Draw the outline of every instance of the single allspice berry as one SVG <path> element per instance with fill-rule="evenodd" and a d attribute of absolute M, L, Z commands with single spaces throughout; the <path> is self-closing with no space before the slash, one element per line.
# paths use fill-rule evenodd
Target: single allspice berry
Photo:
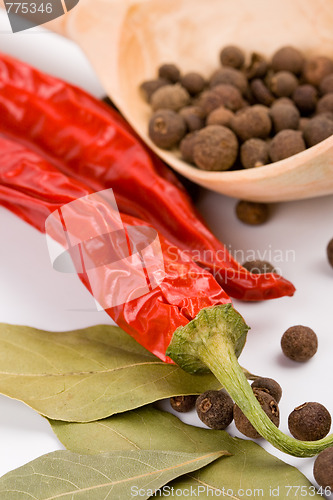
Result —
<path fill-rule="evenodd" d="M 240 200 L 236 206 L 236 214 L 238 219 L 242 222 L 249 225 L 259 225 L 264 223 L 268 220 L 269 216 L 269 205 L 264 203 L 252 202 L 244 200 Z"/>
<path fill-rule="evenodd" d="M 318 348 L 318 339 L 316 334 L 311 328 L 301 325 L 296 325 L 287 329 L 284 333 L 281 339 L 281 347 L 285 356 L 292 360 L 299 362 L 305 362 L 314 356 Z"/>
<path fill-rule="evenodd" d="M 261 138 L 263 139 L 267 138 L 272 128 L 272 124 L 268 108 L 262 105 L 254 105 L 240 110 L 236 112 L 231 121 L 231 127 L 239 138 L 243 141 L 245 141 L 253 137 Z"/>
<path fill-rule="evenodd" d="M 329 432 L 331 425 L 331 417 L 329 412 L 322 404 L 315 402 L 306 402 L 293 410 L 288 417 L 288 427 L 292 435 L 297 439 L 304 441 L 315 441 L 324 438 Z"/>
<path fill-rule="evenodd" d="M 302 133 L 298 130 L 285 129 L 277 133 L 272 140 L 269 147 L 269 152 L 272 162 L 276 162 L 294 155 L 301 152 L 305 150 L 306 148 L 303 138 Z"/>
<path fill-rule="evenodd" d="M 205 89 L 206 82 L 203 76 L 200 74 L 196 72 L 189 72 L 182 76 L 180 80 L 181 85 L 189 92 L 189 94 L 193 96 L 198 94 L 203 91 L 204 87 Z"/>
<path fill-rule="evenodd" d="M 244 53 L 239 47 L 232 45 L 228 45 L 221 50 L 220 55 L 220 61 L 223 66 L 229 66 L 233 68 L 239 69 L 240 68 L 244 65 L 245 59 Z"/>
<path fill-rule="evenodd" d="M 309 147 L 313 146 L 329 137 L 333 134 L 333 120 L 329 117 L 327 113 L 318 115 L 311 118 L 305 127 L 303 133 L 304 138 L 307 145 Z"/>
<path fill-rule="evenodd" d="M 298 85 L 298 80 L 292 72 L 288 71 L 280 71 L 275 73 L 270 80 L 270 90 L 278 97 L 288 97 L 294 92 Z"/>
<path fill-rule="evenodd" d="M 289 105 L 288 104 L 293 106 L 294 104 L 293 100 L 289 97 L 280 97 L 276 99 L 274 99 L 276 100 L 272 103 L 271 108 L 275 107 L 277 105 L 284 104 L 285 106 L 285 104 Z"/>
<path fill-rule="evenodd" d="M 234 114 L 231 110 L 228 109 L 223 106 L 220 106 L 211 112 L 207 117 L 206 121 L 206 125 L 220 125 L 228 127 L 230 126 L 231 120 Z"/>
<path fill-rule="evenodd" d="M 212 88 L 201 93 L 198 104 L 204 111 L 206 115 L 210 114 L 213 110 L 219 107 L 223 106 L 231 111 L 235 111 L 241 108 L 244 104 L 241 94 L 237 88 L 231 85 L 227 84 L 219 84 Z"/>
<path fill-rule="evenodd" d="M 194 163 L 193 153 L 194 149 L 195 140 L 196 140 L 197 131 L 196 131 L 186 134 L 186 136 L 181 140 L 180 145 L 180 152 L 183 160 L 189 163 Z"/>
<path fill-rule="evenodd" d="M 326 94 L 318 100 L 318 102 L 316 108 L 316 113 L 319 114 L 328 112 L 332 112 L 333 114 L 333 92 Z"/>
<path fill-rule="evenodd" d="M 332 268 L 333 268 L 333 237 L 329 242 L 327 246 L 326 252 L 327 250 L 327 255 L 328 261 Z"/>
<path fill-rule="evenodd" d="M 333 73 L 333 60 L 325 56 L 316 56 L 306 60 L 304 65 L 303 72 L 303 77 L 306 82 L 311 84 L 315 86 L 319 86 L 322 80 L 328 75 Z"/>
<path fill-rule="evenodd" d="M 274 71 L 289 71 L 297 75 L 297 74 L 301 73 L 303 66 L 304 62 L 304 58 L 301 52 L 297 49 L 291 46 L 285 46 L 276 51 L 273 56 L 271 61 L 272 67 Z"/>
<path fill-rule="evenodd" d="M 150 102 L 153 110 L 156 111 L 160 109 L 169 109 L 174 111 L 178 111 L 182 108 L 188 105 L 190 101 L 190 97 L 186 89 L 184 89 L 180 84 L 176 84 L 169 85 L 163 86 L 156 90 L 153 94 Z"/>
<path fill-rule="evenodd" d="M 316 108 L 317 103 L 318 95 L 317 89 L 312 85 L 308 84 L 302 84 L 297 87 L 292 94 L 292 98 L 297 107 L 302 114 L 308 115 L 314 112 Z"/>
<path fill-rule="evenodd" d="M 246 92 L 248 87 L 248 82 L 243 72 L 239 70 L 229 67 L 221 68 L 215 71 L 211 77 L 209 83 L 211 88 L 221 84 L 226 84 L 231 85 L 238 89 L 243 96 Z"/>
<path fill-rule="evenodd" d="M 310 118 L 308 117 L 300 117 L 298 129 L 300 131 L 303 133 L 307 126 L 310 120 Z"/>
<path fill-rule="evenodd" d="M 251 54 L 250 65 L 246 68 L 245 73 L 248 79 L 250 80 L 254 78 L 261 78 L 265 77 L 266 74 L 268 69 L 268 63 L 264 56 L 258 53 L 255 52 Z"/>
<path fill-rule="evenodd" d="M 272 396 L 278 404 L 280 402 L 282 395 L 282 389 L 278 382 L 273 379 L 269 378 L 262 377 L 258 377 L 251 385 L 252 388 L 266 392 Z"/>
<path fill-rule="evenodd" d="M 199 130 L 194 140 L 193 153 L 194 164 L 199 168 L 204 170 L 219 171 L 226 170 L 232 166 L 237 158 L 238 150 L 238 142 L 234 133 L 229 129 L 225 127 L 217 125 L 211 125 Z"/>
<path fill-rule="evenodd" d="M 174 83 L 178 82 L 180 78 L 181 74 L 179 69 L 175 64 L 171 63 L 165 63 L 160 66 L 158 70 L 158 76 L 161 78 L 169 80 L 169 82 Z"/>
<path fill-rule="evenodd" d="M 148 132 L 150 137 L 154 144 L 163 149 L 171 149 L 179 144 L 179 143 L 186 134 L 186 124 L 184 118 L 174 111 L 167 109 L 163 109 L 154 113 L 150 119 Z"/>
<path fill-rule="evenodd" d="M 191 132 L 198 130 L 204 127 L 205 124 L 204 113 L 201 107 L 195 106 L 186 106 L 180 110 L 179 113 L 184 119 L 186 123 L 188 131 Z"/>
<path fill-rule="evenodd" d="M 140 90 L 143 97 L 147 102 L 150 102 L 152 96 L 158 89 L 171 83 L 168 80 L 160 78 L 159 78 L 157 79 L 156 79 L 145 81 L 140 85 Z"/>
<path fill-rule="evenodd" d="M 313 474 L 316 481 L 321 487 L 330 489 L 330 491 L 333 491 L 333 447 L 329 447 L 319 453 L 315 460 L 313 470 Z"/>
<path fill-rule="evenodd" d="M 262 79 L 257 78 L 252 80 L 250 86 L 251 91 L 252 95 L 257 102 L 264 105 L 265 106 L 271 106 L 271 105 L 274 101 L 274 96 L 270 90 L 265 84 Z"/>
<path fill-rule="evenodd" d="M 272 422 L 278 427 L 280 418 L 279 417 L 279 411 L 278 404 L 271 394 L 262 390 L 254 388 L 253 392 L 265 413 L 266 413 Z M 234 422 L 237 429 L 243 434 L 248 437 L 253 439 L 257 439 L 261 437 L 261 436 L 237 405 L 234 405 Z"/>
<path fill-rule="evenodd" d="M 269 163 L 268 145 L 267 142 L 262 139 L 256 138 L 251 138 L 243 143 L 240 150 L 240 156 L 241 162 L 244 168 L 252 168 L 262 166 Z"/>
<path fill-rule="evenodd" d="M 175 396 L 170 398 L 170 404 L 173 409 L 178 412 L 183 413 L 188 412 L 194 409 L 197 397 L 196 395 L 183 395 L 181 396 Z"/>
<path fill-rule="evenodd" d="M 198 416 L 202 422 L 210 428 L 223 430 L 233 421 L 233 402 L 229 395 L 223 390 L 219 391 L 209 390 L 200 395 L 197 399 L 195 405 Z"/>
<path fill-rule="evenodd" d="M 221 104 L 232 111 L 236 111 L 244 106 L 244 102 L 240 91 L 234 85 L 228 84 L 219 84 L 214 87 L 212 91 L 216 94 L 221 97 Z"/>
<path fill-rule="evenodd" d="M 295 130 L 299 128 L 300 113 L 296 107 L 292 104 L 286 104 L 282 103 L 271 107 L 270 115 L 273 125 L 276 134 L 277 133 L 284 129 Z"/>
<path fill-rule="evenodd" d="M 333 92 L 333 73 L 332 73 L 323 78 L 321 82 L 320 81 L 319 89 L 322 95 Z"/>

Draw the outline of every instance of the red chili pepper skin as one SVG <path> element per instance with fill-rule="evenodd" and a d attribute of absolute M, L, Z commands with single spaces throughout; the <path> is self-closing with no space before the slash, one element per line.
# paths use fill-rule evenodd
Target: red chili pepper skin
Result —
<path fill-rule="evenodd" d="M 249 272 L 234 260 L 223 244 L 217 240 L 202 221 L 185 192 L 180 187 L 173 174 L 154 155 L 150 154 L 117 113 L 83 91 L 60 80 L 44 74 L 3 54 L 0 58 L 0 132 L 17 140 L 40 153 L 61 171 L 91 187 L 94 191 L 113 188 L 120 211 L 145 220 L 150 223 L 171 242 L 188 253 L 200 265 L 210 271 L 230 296 L 243 300 L 262 300 L 294 295 L 295 288 L 290 282 L 275 274 L 256 275 Z"/>
<path fill-rule="evenodd" d="M 165 278 L 157 287 L 139 298 L 105 309 L 108 315 L 122 328 L 147 349 L 164 361 L 174 363 L 165 354 L 174 332 L 179 326 L 183 326 L 193 319 L 202 308 L 214 305 L 230 303 L 230 299 L 211 274 L 195 264 L 193 260 L 159 234 L 159 239 L 163 255 Z M 76 180 L 68 177 L 34 152 L 8 138 L 0 137 L 0 203 L 40 231 L 45 232 L 45 222 L 50 214 L 60 209 L 63 205 L 93 193 L 91 188 Z M 106 267 L 102 273 L 98 272 L 89 275 L 85 272 L 78 273 L 81 280 L 91 292 L 93 285 L 103 289 L 108 281 L 110 270 Z M 125 214 L 120 215 L 125 228 L 136 226 L 148 226 L 145 222 Z M 77 228 L 91 223 L 91 219 L 84 213 L 77 213 Z M 107 244 L 101 248 L 99 239 L 97 259 L 102 259 L 109 251 Z M 56 232 L 52 235 L 59 243 L 64 244 L 65 240 L 62 232 Z"/>

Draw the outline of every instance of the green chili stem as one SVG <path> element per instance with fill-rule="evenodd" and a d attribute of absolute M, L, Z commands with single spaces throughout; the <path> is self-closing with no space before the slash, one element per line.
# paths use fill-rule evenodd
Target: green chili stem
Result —
<path fill-rule="evenodd" d="M 262 409 L 254 394 L 252 389 L 239 365 L 236 357 L 231 346 L 227 346 L 224 341 L 221 347 L 218 342 L 214 341 L 213 345 L 206 345 L 201 347 L 199 354 L 200 358 L 222 384 L 232 398 L 259 433 L 263 437 L 275 447 L 284 452 L 295 456 L 306 457 L 315 455 L 327 447 L 333 445 L 333 435 L 317 441 L 300 441 L 285 434 L 276 427 Z"/>
<path fill-rule="evenodd" d="M 168 349 L 167 354 L 186 370 L 193 373 L 203 372 L 206 366 L 216 377 L 261 436 L 281 451 L 299 457 L 309 457 L 317 454 L 324 449 L 333 445 L 333 434 L 317 441 L 300 441 L 284 434 L 273 424 L 261 407 L 239 363 L 236 355 L 241 350 L 246 338 L 247 327 L 242 317 L 229 305 L 202 310 L 194 320 L 184 327 L 177 329 Z"/>

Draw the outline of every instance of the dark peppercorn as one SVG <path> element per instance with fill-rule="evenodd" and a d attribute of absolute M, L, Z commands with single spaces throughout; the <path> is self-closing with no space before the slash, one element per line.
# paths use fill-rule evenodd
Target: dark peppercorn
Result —
<path fill-rule="evenodd" d="M 198 94 L 203 91 L 204 87 L 205 89 L 206 82 L 202 75 L 196 72 L 190 72 L 181 77 L 180 82 L 183 87 L 189 92 L 189 94 L 193 96 Z"/>
<path fill-rule="evenodd" d="M 257 102 L 266 106 L 270 106 L 274 101 L 275 98 L 269 89 L 261 79 L 254 79 L 251 81 L 250 88 L 253 96 Z"/>
<path fill-rule="evenodd" d="M 229 129 L 225 127 L 217 125 L 212 125 L 204 128 L 198 132 L 195 138 L 193 150 L 193 156 L 194 162 L 198 168 L 205 170 L 210 170 L 219 171 L 228 169 L 233 165 L 237 157 L 238 151 L 238 142 L 234 133 Z"/>
<path fill-rule="evenodd" d="M 198 130 L 204 127 L 205 123 L 203 109 L 197 106 L 186 106 L 179 111 L 179 113 L 184 119 L 186 123 L 188 130 L 191 132 Z"/>
<path fill-rule="evenodd" d="M 160 78 L 143 82 L 140 86 L 140 89 L 141 93 L 146 101 L 149 102 L 151 101 L 151 98 L 155 91 L 162 87 L 170 84 L 169 80 L 164 79 Z"/>
<path fill-rule="evenodd" d="M 272 265 L 268 262 L 263 260 L 248 260 L 242 264 L 242 266 L 252 273 L 257 274 L 276 273 L 276 271 Z"/>
<path fill-rule="evenodd" d="M 180 71 L 178 67 L 174 64 L 164 64 L 159 67 L 158 72 L 158 76 L 167 80 L 169 80 L 169 82 L 175 83 L 179 81 L 180 77 Z"/>
<path fill-rule="evenodd" d="M 321 82 L 325 77 L 333 72 L 333 60 L 325 56 L 317 56 L 306 60 L 304 65 L 303 72 L 303 77 L 306 82 L 311 84 L 315 86 L 319 86 Z"/>
<path fill-rule="evenodd" d="M 198 397 L 195 405 L 198 416 L 204 424 L 213 429 L 224 429 L 233 421 L 233 402 L 229 395 L 223 391 L 215 391 L 211 390 L 205 392 Z"/>
<path fill-rule="evenodd" d="M 249 80 L 255 78 L 262 78 L 266 75 L 268 68 L 268 63 L 266 59 L 262 55 L 255 52 L 251 54 L 251 58 L 249 66 L 247 67 L 245 72 L 247 77 Z"/>
<path fill-rule="evenodd" d="M 316 481 L 321 487 L 330 489 L 330 491 L 333 491 L 333 447 L 329 447 L 319 453 L 315 460 L 313 470 L 313 474 Z"/>
<path fill-rule="evenodd" d="M 292 360 L 300 362 L 304 362 L 310 359 L 317 352 L 318 344 L 317 336 L 311 328 L 301 325 L 297 325 L 287 329 L 281 339 L 281 348 L 286 357 Z"/>
<path fill-rule="evenodd" d="M 210 87 L 214 87 L 221 84 L 226 84 L 231 85 L 235 87 L 244 95 L 246 92 L 248 87 L 248 83 L 246 78 L 244 74 L 240 71 L 236 69 L 226 67 L 228 68 L 224 68 L 216 70 L 211 77 L 210 82 Z"/>
<path fill-rule="evenodd" d="M 324 438 L 329 432 L 331 425 L 331 416 L 327 409 L 319 403 L 315 402 L 307 402 L 294 409 L 290 414 L 288 418 L 288 424 L 289 430 L 293 436 L 297 439 L 305 441 L 315 441 Z"/>
<path fill-rule="evenodd" d="M 251 138 L 242 144 L 240 151 L 240 156 L 241 162 L 244 168 L 249 168 L 258 167 L 269 163 L 268 144 L 264 140 L 257 138 Z"/>
<path fill-rule="evenodd" d="M 271 395 L 264 391 L 256 389 L 254 389 L 254 393 L 261 406 L 264 411 L 268 416 L 273 423 L 278 427 L 279 425 L 279 411 L 278 404 L 274 398 Z M 261 437 L 260 435 L 240 409 L 237 405 L 234 405 L 234 422 L 237 429 L 243 434 L 248 437 L 253 439 L 257 439 Z"/>
<path fill-rule="evenodd" d="M 288 97 L 294 92 L 298 85 L 298 80 L 294 74 L 289 71 L 280 71 L 275 73 L 270 80 L 270 90 L 278 97 Z"/>
<path fill-rule="evenodd" d="M 292 99 L 301 113 L 306 115 L 310 114 L 314 112 L 316 107 L 318 93 L 316 89 L 313 85 L 307 84 L 302 84 L 296 88 L 292 95 Z"/>
<path fill-rule="evenodd" d="M 276 133 L 280 132 L 282 130 L 289 129 L 296 130 L 299 126 L 300 114 L 296 106 L 288 104 L 282 104 L 277 105 L 273 106 L 270 111 L 270 116 L 272 120 L 274 129 Z"/>
<path fill-rule="evenodd" d="M 244 103 L 241 95 L 237 88 L 231 85 L 227 84 L 220 84 L 210 90 L 204 91 L 201 95 L 199 100 L 199 104 L 203 109 L 206 115 L 207 115 L 217 108 L 223 106 L 233 111 L 240 109 Z"/>
<path fill-rule="evenodd" d="M 333 112 L 333 91 L 332 93 L 328 93 L 319 99 L 318 104 L 317 102 L 316 113 L 319 114 L 329 112 Z"/>
<path fill-rule="evenodd" d="M 282 395 L 282 389 L 280 385 L 274 379 L 261 377 L 262 378 L 257 378 L 251 385 L 252 388 L 266 392 L 272 396 L 278 404 L 280 402 Z"/>
<path fill-rule="evenodd" d="M 268 220 L 269 216 L 269 206 L 264 203 L 253 202 L 242 200 L 237 203 L 236 208 L 236 214 L 239 220 L 246 224 L 253 225 L 259 225 L 264 223 Z"/>
<path fill-rule="evenodd" d="M 294 155 L 305 150 L 306 148 L 301 132 L 294 130 L 286 129 L 279 132 L 272 140 L 270 144 L 269 151 L 270 157 L 273 162 L 279 161 Z"/>
<path fill-rule="evenodd" d="M 206 122 L 207 125 L 215 125 L 230 126 L 231 120 L 233 116 L 233 112 L 223 106 L 219 106 L 221 107 L 217 108 L 210 113 L 207 117 Z"/>
<path fill-rule="evenodd" d="M 264 138 L 268 137 L 272 127 L 272 123 L 269 114 L 269 109 L 261 105 L 256 105 L 239 110 L 231 121 L 231 127 L 239 138 L 244 141 L 253 137 Z"/>
<path fill-rule="evenodd" d="M 291 98 L 287 97 L 282 97 L 275 99 L 276 100 L 272 103 L 271 108 L 272 108 L 276 106 L 281 104 L 285 104 L 293 106 L 294 104 L 293 100 Z"/>
<path fill-rule="evenodd" d="M 333 237 L 328 244 L 327 247 L 327 256 L 329 264 L 333 267 Z"/>
<path fill-rule="evenodd" d="M 230 45 L 223 48 L 220 53 L 220 60 L 222 65 L 225 66 L 229 66 L 233 68 L 239 69 L 240 68 L 244 65 L 245 58 L 244 54 L 242 50 L 236 46 L 232 45 Z"/>
<path fill-rule="evenodd" d="M 304 138 L 308 147 L 313 146 L 329 137 L 333 134 L 333 120 L 323 114 L 321 114 L 310 119 L 303 132 Z"/>
<path fill-rule="evenodd" d="M 236 87 L 228 84 L 221 84 L 214 87 L 213 92 L 220 96 L 221 100 L 221 104 L 227 108 L 233 111 L 237 111 L 244 106 L 244 102 L 240 92 Z"/>
<path fill-rule="evenodd" d="M 197 397 L 198 396 L 192 395 L 188 395 L 184 396 L 175 396 L 170 398 L 170 404 L 173 409 L 178 412 L 183 413 L 188 412 L 194 409 Z"/>
<path fill-rule="evenodd" d="M 299 50 L 291 46 L 286 46 L 281 48 L 273 55 L 272 60 L 272 67 L 274 71 L 289 71 L 297 75 L 297 74 L 301 73 L 303 66 L 304 62 L 304 58 Z"/>
<path fill-rule="evenodd" d="M 181 140 L 180 145 L 180 150 L 182 157 L 183 160 L 189 163 L 194 163 L 193 153 L 196 135 L 197 135 L 197 131 L 188 134 Z"/>
<path fill-rule="evenodd" d="M 299 121 L 299 123 L 298 130 L 299 130 L 303 133 L 306 127 L 310 120 L 310 118 L 306 117 L 301 117 Z"/>
<path fill-rule="evenodd" d="M 179 84 L 169 85 L 163 86 L 154 92 L 151 98 L 151 105 L 153 110 L 156 111 L 160 109 L 171 109 L 169 110 L 177 111 L 184 107 L 188 105 L 190 101 L 190 97 L 187 91 Z"/>
<path fill-rule="evenodd" d="M 330 74 L 321 80 L 323 81 L 320 82 L 319 89 L 322 94 L 325 94 L 333 92 L 333 73 Z"/>
<path fill-rule="evenodd" d="M 181 115 L 171 110 L 163 109 L 154 113 L 149 122 L 149 136 L 156 146 L 165 149 L 170 149 L 178 145 L 181 140 L 185 135 L 186 131 L 186 126 L 185 121 Z"/>

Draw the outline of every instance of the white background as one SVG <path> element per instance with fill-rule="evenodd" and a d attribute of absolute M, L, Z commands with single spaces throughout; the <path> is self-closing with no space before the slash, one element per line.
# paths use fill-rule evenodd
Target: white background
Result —
<path fill-rule="evenodd" d="M 333 414 L 332 369 L 333 336 L 332 313 L 333 270 L 326 260 L 326 245 L 333 236 L 333 196 L 274 205 L 270 221 L 261 227 L 248 227 L 239 222 L 234 215 L 235 200 L 217 194 L 204 191 L 197 206 L 215 233 L 232 251 L 243 252 L 245 258 L 255 251 L 257 258 L 269 260 L 282 270 L 284 276 L 291 280 L 297 288 L 296 296 L 262 303 L 242 303 L 235 300 L 235 305 L 251 327 L 246 347 L 240 358 L 241 364 L 251 372 L 276 379 L 283 388 L 283 397 L 280 404 L 281 420 L 280 428 L 288 434 L 287 421 L 289 413 L 297 406 L 307 401 L 319 401 Z M 112 324 L 110 318 L 103 312 L 98 312 L 91 297 L 76 276 L 58 273 L 51 268 L 44 236 L 0 206 L 1 243 L 0 248 L 0 322 L 28 325 L 51 330 L 67 330 L 98 324 Z M 11 54 L 45 71 L 79 85 L 100 98 L 104 93 L 86 58 L 74 44 L 44 30 L 37 28 L 21 33 L 12 34 L 6 16 L 0 12 L 0 51 Z M 47 421 L 22 403 L 0 396 L 0 476 L 47 452 L 63 448 L 51 431 Z M 284 331 L 294 324 L 302 324 L 315 329 L 319 339 L 319 348 L 315 357 L 304 365 L 287 360 L 281 353 L 280 340 Z M 297 459 L 279 452 L 260 439 L 260 444 L 273 454 L 298 468 L 313 482 L 312 469 L 314 459 Z M 193 412 L 181 417 L 185 422 L 201 425 Z M 232 435 L 239 435 L 233 424 L 228 428 Z"/>

